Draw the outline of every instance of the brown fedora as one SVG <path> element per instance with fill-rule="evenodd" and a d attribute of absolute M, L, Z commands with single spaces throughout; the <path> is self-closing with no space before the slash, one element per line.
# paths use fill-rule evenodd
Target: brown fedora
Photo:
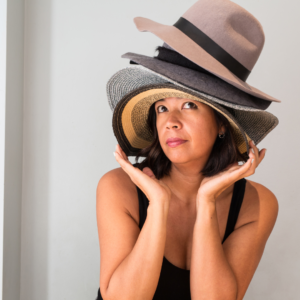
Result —
<path fill-rule="evenodd" d="M 273 102 L 282 102 L 273 97 L 246 83 L 247 79 L 259 57 L 264 45 L 265 37 L 262 26 L 258 20 L 249 12 L 237 4 L 229 0 L 198 0 L 184 13 L 174 25 L 164 25 L 143 17 L 138 17 L 134 18 L 135 24 L 139 31 L 146 31 L 151 32 L 164 41 L 164 46 L 177 52 L 181 55 L 200 67 L 231 85 L 244 92 L 261 99 Z M 150 69 L 155 64 L 149 64 L 150 60 L 158 60 L 157 58 L 149 57 L 129 52 L 121 56 L 127 58 Z"/>

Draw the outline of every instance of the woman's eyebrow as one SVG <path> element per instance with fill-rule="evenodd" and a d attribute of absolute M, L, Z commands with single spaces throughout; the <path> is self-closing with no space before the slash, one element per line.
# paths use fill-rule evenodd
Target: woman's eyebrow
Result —
<path fill-rule="evenodd" d="M 166 100 L 164 99 L 160 99 L 158 100 L 154 103 L 161 102 L 166 102 Z M 184 98 L 179 98 L 175 97 L 177 101 L 178 100 L 182 100 Z M 194 101 L 190 99 L 189 99 L 188 101 Z M 186 100 L 185 98 L 184 100 Z"/>
<path fill-rule="evenodd" d="M 162 101 L 166 101 L 165 98 L 163 99 L 157 100 L 156 102 Z M 176 97 L 175 96 L 176 100 L 180 100 L 184 98 L 178 98 Z"/>

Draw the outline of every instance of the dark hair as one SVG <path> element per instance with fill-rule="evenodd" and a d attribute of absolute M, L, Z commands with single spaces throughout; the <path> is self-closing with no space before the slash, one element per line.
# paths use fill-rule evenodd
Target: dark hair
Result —
<path fill-rule="evenodd" d="M 227 118 L 217 111 L 213 109 L 216 120 L 218 126 L 224 125 L 226 129 L 224 138 L 217 137 L 214 144 L 208 160 L 204 168 L 200 171 L 204 176 L 209 177 L 213 176 L 225 169 L 228 165 L 238 161 L 247 161 L 248 157 L 247 153 L 241 154 L 234 141 L 232 128 Z M 156 126 L 156 121 L 155 102 L 150 106 L 147 122 L 147 124 L 153 136 L 153 142 L 147 147 L 140 150 L 137 154 L 135 160 L 137 164 L 139 157 L 146 157 L 143 161 L 139 163 L 139 168 L 149 167 L 153 172 L 157 179 L 161 178 L 165 175 L 169 175 L 172 163 L 165 154 L 162 149 L 158 138 L 158 134 Z M 232 109 L 226 107 L 227 111 Z"/>

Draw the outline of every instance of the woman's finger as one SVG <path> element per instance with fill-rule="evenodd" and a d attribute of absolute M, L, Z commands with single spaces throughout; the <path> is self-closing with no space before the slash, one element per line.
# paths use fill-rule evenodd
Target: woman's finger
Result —
<path fill-rule="evenodd" d="M 256 168 L 259 165 L 265 156 L 266 149 L 265 148 L 261 150 L 260 151 L 253 142 L 254 141 L 251 141 L 253 146 L 254 153 L 256 154 Z"/>
<path fill-rule="evenodd" d="M 224 171 L 219 173 L 218 180 L 219 182 L 216 183 L 216 186 L 222 186 L 222 189 L 219 190 L 222 191 L 227 188 L 240 179 L 244 177 L 244 174 L 248 171 L 251 166 L 251 159 L 253 155 L 250 154 L 250 156 L 246 163 L 241 166 L 236 162 L 230 165 L 229 168 Z"/>
<path fill-rule="evenodd" d="M 202 183 L 199 192 L 198 190 L 199 195 L 203 194 L 207 195 L 208 194 L 212 194 L 216 197 L 221 193 L 227 188 L 240 179 L 248 176 L 254 174 L 256 168 L 265 155 L 265 151 L 261 150 L 260 153 L 257 148 L 251 140 L 250 143 L 249 159 L 242 165 L 240 165 L 236 162 L 231 164 L 225 169 L 212 178 L 204 179 Z M 209 184 L 210 180 L 212 184 Z"/>
<path fill-rule="evenodd" d="M 156 178 L 152 170 L 148 167 L 144 167 L 143 170 L 143 172 L 147 175 L 152 178 Z"/>
<path fill-rule="evenodd" d="M 264 152 L 260 151 L 259 150 L 256 146 L 252 140 L 250 141 L 251 151 L 253 154 L 254 152 L 254 161 L 252 166 L 251 167 L 251 174 L 254 174 L 255 170 L 261 162 L 264 157 L 265 151 Z"/>
<path fill-rule="evenodd" d="M 254 161 L 252 168 L 253 169 L 255 169 L 258 164 L 259 160 L 258 162 L 259 155 L 258 154 L 258 150 L 256 146 L 252 140 L 251 139 L 250 144 L 249 142 L 251 148 L 250 149 L 254 155 L 255 156 Z"/>
<path fill-rule="evenodd" d="M 115 153 L 115 157 L 124 171 L 126 172 L 134 184 L 138 186 L 147 196 L 149 196 L 151 191 L 157 189 L 157 180 L 154 175 L 154 174 L 149 167 L 145 167 L 142 172 L 140 169 L 133 166 L 128 159 L 126 155 L 119 145 L 117 145 Z"/>
<path fill-rule="evenodd" d="M 120 154 L 120 156 L 125 160 L 123 161 L 127 162 L 132 165 L 128 159 L 128 158 L 125 153 L 122 149 L 118 143 L 116 147 L 116 152 Z M 143 168 L 142 172 L 152 178 L 156 178 L 153 172 L 149 167 L 144 167 L 146 168 Z"/>
<path fill-rule="evenodd" d="M 119 144 L 117 144 L 116 149 L 116 150 L 114 153 L 116 159 L 120 165 L 122 169 L 126 172 L 131 179 L 136 185 L 140 186 L 140 182 L 143 177 L 144 176 L 148 177 L 147 176 L 146 174 L 142 172 L 139 168 L 134 167 L 128 159 L 127 155 L 125 153 L 122 149 Z"/>
<path fill-rule="evenodd" d="M 116 146 L 116 152 L 119 153 L 119 154 L 124 160 L 129 162 L 130 163 L 127 156 L 118 143 Z"/>
<path fill-rule="evenodd" d="M 239 167 L 238 162 L 235 162 L 227 166 L 224 170 L 225 171 L 233 172 L 232 171 L 239 168 L 240 166 Z"/>
<path fill-rule="evenodd" d="M 265 148 L 259 151 L 260 162 L 263 160 L 266 154 L 267 149 Z"/>
<path fill-rule="evenodd" d="M 255 173 L 255 170 L 263 158 L 264 152 L 263 153 L 263 154 L 259 153 L 257 148 L 253 142 L 254 141 L 250 141 L 250 145 L 249 158 L 247 162 L 242 166 L 241 171 L 241 175 L 242 177 L 246 177 L 251 175 Z"/>
<path fill-rule="evenodd" d="M 230 181 L 234 182 L 242 178 L 249 176 L 248 173 L 251 172 L 255 158 L 255 155 L 250 150 L 248 160 L 242 165 L 235 167 L 234 167 L 227 172 L 228 178 L 228 183 L 232 182 Z M 254 159 L 253 162 L 252 164 L 252 159 Z"/>
<path fill-rule="evenodd" d="M 134 168 L 128 159 L 128 158 L 124 152 L 118 144 L 116 145 L 116 149 L 114 153 L 116 159 L 121 166 L 124 170 L 125 171 L 127 171 L 123 168 L 128 168 L 126 167 L 131 166 Z"/>
<path fill-rule="evenodd" d="M 223 172 L 219 173 L 226 188 L 233 184 L 235 182 L 242 178 L 249 176 L 251 174 L 255 158 L 255 154 L 251 151 L 250 150 L 248 160 L 242 165 L 238 165 L 238 161 L 228 166 L 228 168 Z M 252 160 L 253 158 L 253 162 L 252 164 Z"/>

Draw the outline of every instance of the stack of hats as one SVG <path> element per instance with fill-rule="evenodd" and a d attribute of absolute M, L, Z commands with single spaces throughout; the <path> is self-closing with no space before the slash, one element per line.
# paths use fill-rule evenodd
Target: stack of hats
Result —
<path fill-rule="evenodd" d="M 282 102 L 246 83 L 248 77 L 259 57 L 264 45 L 265 38 L 262 26 L 258 20 L 246 10 L 237 4 L 229 0 L 199 0 L 190 7 L 178 20 L 174 25 L 164 25 L 143 17 L 134 18 L 135 24 L 139 31 L 150 31 L 163 41 L 163 45 L 157 47 L 158 55 L 154 57 L 128 52 L 120 57 L 129 59 L 131 65 L 115 73 L 109 80 L 106 87 L 109 104 L 113 112 L 113 130 L 119 144 L 127 156 L 134 156 L 142 149 L 150 145 L 152 141 L 152 134 L 147 124 L 147 119 L 150 106 L 158 100 L 169 97 L 175 97 L 191 99 L 207 104 L 227 118 L 233 130 L 234 140 L 241 154 L 249 153 L 249 141 L 253 140 L 256 145 L 278 125 L 278 118 L 266 110 L 272 102 Z"/>

